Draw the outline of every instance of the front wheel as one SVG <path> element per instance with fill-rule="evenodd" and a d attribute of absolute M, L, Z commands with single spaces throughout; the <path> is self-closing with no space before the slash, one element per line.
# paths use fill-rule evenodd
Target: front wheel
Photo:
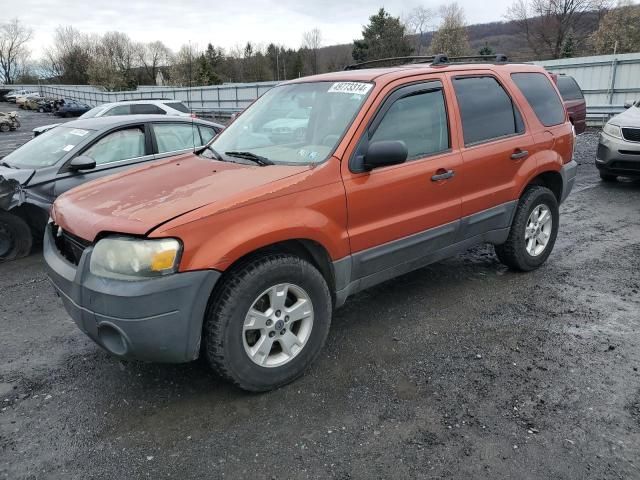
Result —
<path fill-rule="evenodd" d="M 312 264 L 298 257 L 282 254 L 273 254 L 254 259 L 229 272 L 220 287 L 213 295 L 205 318 L 203 338 L 205 353 L 210 364 L 219 374 L 245 390 L 258 392 L 272 390 L 288 383 L 301 376 L 318 355 L 326 339 L 330 325 L 332 310 L 332 302 L 327 284 L 323 276 Z"/>
<path fill-rule="evenodd" d="M 519 202 L 507 240 L 504 244 L 495 246 L 495 250 L 499 260 L 511 268 L 523 271 L 531 271 L 542 265 L 548 258 L 554 246 L 558 231 L 559 223 L 559 212 L 557 198 L 548 188 L 540 186 L 532 186 L 525 191 Z"/>
<path fill-rule="evenodd" d="M 0 263 L 27 256 L 30 252 L 33 244 L 33 238 L 31 230 L 28 224 L 21 218 L 9 212 L 4 211 L 0 211 Z"/>

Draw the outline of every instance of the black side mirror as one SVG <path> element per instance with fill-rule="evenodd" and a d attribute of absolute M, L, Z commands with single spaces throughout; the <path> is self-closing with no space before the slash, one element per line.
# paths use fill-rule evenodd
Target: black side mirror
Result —
<path fill-rule="evenodd" d="M 69 170 L 75 171 L 90 170 L 94 169 L 96 166 L 96 161 L 92 158 L 83 154 L 72 159 L 68 166 Z"/>
<path fill-rule="evenodd" d="M 624 103 L 624 108 L 627 109 L 631 108 L 634 104 L 634 102 L 633 102 L 628 101 Z"/>
<path fill-rule="evenodd" d="M 364 166 L 366 170 L 403 163 L 407 160 L 408 152 L 406 145 L 403 141 L 393 140 L 387 141 L 375 141 L 369 145 L 364 158 Z"/>

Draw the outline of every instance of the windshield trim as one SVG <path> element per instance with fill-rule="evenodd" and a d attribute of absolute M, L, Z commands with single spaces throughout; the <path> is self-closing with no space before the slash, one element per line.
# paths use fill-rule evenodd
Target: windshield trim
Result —
<path fill-rule="evenodd" d="M 335 153 L 344 140 L 348 131 L 353 125 L 355 120 L 363 110 L 370 96 L 375 89 L 376 84 L 374 80 L 339 80 L 335 79 L 331 80 L 310 80 L 301 81 L 297 80 L 291 81 L 281 83 L 273 87 L 258 98 L 259 99 L 267 93 L 279 88 L 295 85 L 346 82 L 351 82 L 364 83 L 372 85 L 368 92 L 364 95 L 360 107 L 354 113 L 351 119 L 345 124 L 345 128 L 342 134 L 333 147 L 322 161 L 314 162 L 287 162 L 276 159 L 268 158 L 274 165 L 295 166 L 303 166 L 314 167 L 322 165 L 334 157 Z M 241 112 L 225 129 L 221 131 L 211 140 L 207 146 L 211 145 L 231 124 L 236 122 L 245 112 L 252 108 L 255 102 Z"/>

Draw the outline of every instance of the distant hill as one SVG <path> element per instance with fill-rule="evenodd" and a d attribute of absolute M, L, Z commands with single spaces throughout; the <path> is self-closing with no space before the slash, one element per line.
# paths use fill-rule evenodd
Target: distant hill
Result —
<path fill-rule="evenodd" d="M 515 21 L 500 21 L 487 23 L 470 25 L 467 27 L 469 41 L 472 48 L 472 54 L 477 52 L 487 44 L 494 52 L 505 54 L 515 60 L 542 60 L 548 58 L 536 58 L 527 44 L 525 37 L 521 33 Z M 340 44 L 321 48 L 319 52 L 319 61 L 321 65 L 321 71 L 333 71 L 353 62 L 351 54 L 353 44 Z M 596 11 L 583 16 L 579 30 L 574 36 L 575 47 L 574 51 L 576 56 L 586 55 L 591 53 L 587 40 L 590 34 L 597 29 L 600 17 Z M 429 45 L 433 36 L 433 32 L 424 33 L 423 46 L 423 54 L 429 54 Z"/>

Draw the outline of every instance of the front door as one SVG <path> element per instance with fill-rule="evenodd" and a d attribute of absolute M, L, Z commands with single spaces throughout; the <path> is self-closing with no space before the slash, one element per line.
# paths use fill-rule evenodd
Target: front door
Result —
<path fill-rule="evenodd" d="M 353 256 L 352 279 L 364 278 L 402 264 L 415 261 L 455 241 L 460 215 L 460 180 L 456 174 L 461 162 L 459 149 L 452 147 L 452 132 L 447 112 L 447 101 L 441 80 L 437 76 L 409 86 L 397 87 L 389 92 L 381 107 L 371 120 L 351 157 L 350 168 L 343 163 L 343 177 L 347 196 L 348 228 Z M 369 172 L 357 172 L 354 161 L 366 154 L 366 149 L 372 142 L 398 139 L 407 145 L 408 157 L 406 163 L 375 169 Z"/>

